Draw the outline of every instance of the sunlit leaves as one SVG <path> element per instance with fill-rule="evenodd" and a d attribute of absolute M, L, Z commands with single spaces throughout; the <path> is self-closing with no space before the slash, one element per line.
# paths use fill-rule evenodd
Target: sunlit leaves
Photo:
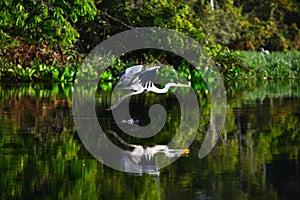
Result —
<path fill-rule="evenodd" d="M 21 1 L 16 4 L 12 1 L 7 1 L 3 4 L 4 8 L 0 12 L 3 20 L 0 20 L 0 27 L 4 32 L 13 37 L 20 36 L 31 43 L 36 41 L 47 42 L 53 44 L 65 46 L 67 45 L 71 45 L 76 41 L 79 36 L 77 30 L 73 28 L 73 23 L 77 21 L 79 16 L 86 16 L 91 20 L 96 13 L 96 9 L 93 1 L 89 0 L 87 1 L 79 0 L 74 3 L 73 1 L 66 1 L 62 2 L 58 1 L 41 1 L 43 2 L 29 0 L 31 1 Z"/>

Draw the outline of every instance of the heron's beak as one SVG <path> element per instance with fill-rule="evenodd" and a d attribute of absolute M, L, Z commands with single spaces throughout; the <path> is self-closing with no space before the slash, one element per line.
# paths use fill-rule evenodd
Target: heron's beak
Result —
<path fill-rule="evenodd" d="M 181 87 L 190 87 L 191 86 L 191 82 L 189 80 L 188 84 L 178 83 L 177 82 L 176 86 Z"/>
<path fill-rule="evenodd" d="M 185 149 L 182 151 L 182 155 L 187 155 L 191 152 L 190 151 L 187 147 L 187 149 Z"/>

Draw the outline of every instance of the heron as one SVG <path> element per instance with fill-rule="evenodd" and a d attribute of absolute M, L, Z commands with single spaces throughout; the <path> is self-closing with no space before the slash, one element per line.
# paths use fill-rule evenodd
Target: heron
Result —
<path fill-rule="evenodd" d="M 128 93 L 123 96 L 115 103 L 109 108 L 105 109 L 108 110 L 112 110 L 116 108 L 120 103 L 130 96 L 140 94 L 146 92 L 163 93 L 167 93 L 170 88 L 173 87 L 190 87 L 190 82 L 187 84 L 172 82 L 165 84 L 164 88 L 159 88 L 155 86 L 154 81 L 156 77 L 157 70 L 161 67 L 160 66 L 156 66 L 145 69 L 143 65 L 135 65 L 120 72 L 119 75 L 119 80 L 116 85 L 117 88 L 130 90 L 132 91 Z"/>
<path fill-rule="evenodd" d="M 269 50 L 265 50 L 262 46 L 260 49 L 264 54 L 270 54 Z"/>

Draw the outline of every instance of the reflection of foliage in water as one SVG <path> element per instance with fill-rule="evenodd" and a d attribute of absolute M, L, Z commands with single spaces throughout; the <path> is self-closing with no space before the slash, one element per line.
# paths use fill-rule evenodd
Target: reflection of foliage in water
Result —
<path fill-rule="evenodd" d="M 160 178 L 147 175 L 140 177 L 122 173 L 108 168 L 92 158 L 82 145 L 76 136 L 71 111 L 71 85 L 60 85 L 46 86 L 34 85 L 6 87 L 0 87 L 0 161 L 0 189 L 6 193 L 1 193 L 1 199 L 32 197 L 36 198 L 81 199 L 156 199 L 160 191 L 163 199 L 167 198 L 182 199 L 183 195 L 187 199 L 200 195 L 216 198 L 247 199 L 257 198 L 262 199 L 283 198 L 284 193 L 278 191 L 273 176 L 279 176 L 274 168 L 274 162 L 280 161 L 281 157 L 286 156 L 289 162 L 298 162 L 300 146 L 299 122 L 300 108 L 298 96 L 298 92 L 294 87 L 298 82 L 271 82 L 255 85 L 246 86 L 242 91 L 237 90 L 229 94 L 226 124 L 219 143 L 209 155 L 201 160 L 197 158 L 200 145 L 204 137 L 206 127 L 204 124 L 208 122 L 209 108 L 204 97 L 199 94 L 201 111 L 205 114 L 201 117 L 199 133 L 191 147 L 190 155 L 182 158 L 173 164 L 161 170 Z M 155 140 L 163 142 L 167 141 L 178 128 L 174 120 L 168 119 L 164 135 L 157 135 Z M 293 170 L 286 170 L 285 179 L 294 185 L 299 178 Z M 175 118 L 179 116 L 177 107 L 169 100 L 167 104 L 171 108 L 170 112 Z M 101 105 L 106 105 L 107 100 L 104 93 L 97 99 Z M 148 104 L 154 103 L 155 99 L 146 97 Z M 53 124 L 59 125 L 53 128 Z"/>

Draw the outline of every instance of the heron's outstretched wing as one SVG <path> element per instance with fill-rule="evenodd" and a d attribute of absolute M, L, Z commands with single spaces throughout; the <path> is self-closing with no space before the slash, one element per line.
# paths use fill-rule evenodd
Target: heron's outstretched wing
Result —
<path fill-rule="evenodd" d="M 148 84 L 151 82 L 153 82 L 156 76 L 156 72 L 159 67 L 160 66 L 155 66 L 148 69 L 142 70 L 141 69 L 142 65 L 138 65 L 127 69 L 122 73 L 126 73 L 123 75 L 122 75 L 118 82 L 116 86 L 121 89 L 132 89 L 136 91 L 146 89 L 146 84 Z M 126 70 L 127 70 L 129 71 L 127 72 Z"/>
<path fill-rule="evenodd" d="M 145 87 L 151 82 L 153 83 L 156 77 L 156 73 L 158 68 L 159 68 L 159 66 L 155 66 L 153 67 L 152 67 L 148 69 L 141 71 L 138 75 L 139 79 L 139 83 L 142 84 L 143 87 Z"/>
<path fill-rule="evenodd" d="M 133 81 L 133 80 L 138 74 L 140 72 L 143 70 L 143 65 L 138 65 L 125 69 L 119 73 L 120 78 L 116 86 L 123 89 L 131 89 L 130 86 Z"/>
<path fill-rule="evenodd" d="M 129 68 L 123 70 L 119 73 L 119 77 L 123 77 L 122 78 L 133 76 L 132 75 L 142 71 L 143 67 L 143 65 L 135 65 L 137 66 L 133 66 Z"/>

